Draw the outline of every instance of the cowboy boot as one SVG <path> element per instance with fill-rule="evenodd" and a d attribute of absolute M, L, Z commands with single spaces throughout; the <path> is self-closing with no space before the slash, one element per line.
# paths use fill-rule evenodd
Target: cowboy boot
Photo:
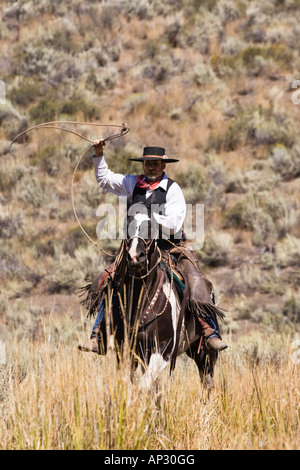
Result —
<path fill-rule="evenodd" d="M 226 343 L 222 340 L 218 331 L 216 315 L 220 314 L 218 310 L 213 303 L 212 298 L 213 287 L 211 282 L 205 278 L 198 266 L 187 259 L 183 259 L 180 264 L 187 282 L 189 291 L 189 307 L 198 319 L 201 325 L 204 336 L 208 345 L 216 351 L 222 351 L 228 347 Z"/>
<path fill-rule="evenodd" d="M 228 347 L 226 343 L 222 340 L 219 334 L 211 327 L 209 325 L 202 317 L 198 316 L 198 319 L 201 325 L 204 337 L 205 337 L 207 345 L 209 346 L 216 351 L 221 351 L 227 348 Z"/>
<path fill-rule="evenodd" d="M 213 334 L 213 335 L 207 338 L 206 337 L 206 342 L 208 345 L 209 346 L 216 351 L 221 351 L 227 348 L 228 346 L 217 334 Z"/>
<path fill-rule="evenodd" d="M 99 326 L 94 329 L 91 337 L 89 341 L 83 345 L 78 345 L 78 349 L 83 352 L 92 352 L 98 354 L 100 354 L 100 342 L 99 340 L 100 328 Z"/>

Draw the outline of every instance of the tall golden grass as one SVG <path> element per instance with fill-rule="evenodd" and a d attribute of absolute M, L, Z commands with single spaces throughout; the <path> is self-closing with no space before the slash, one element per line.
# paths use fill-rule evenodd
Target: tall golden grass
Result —
<path fill-rule="evenodd" d="M 200 383 L 196 367 L 190 359 L 179 358 L 175 371 L 171 377 L 165 372 L 158 387 L 154 387 L 148 392 L 141 392 L 137 383 L 131 383 L 128 360 L 118 367 L 113 353 L 100 357 L 95 355 L 81 353 L 76 349 L 77 342 L 86 339 L 87 332 L 82 325 L 67 318 L 50 316 L 42 328 L 42 333 L 36 342 L 11 332 L 6 338 L 7 364 L 0 366 L 0 449 L 61 449 L 150 450 L 280 449 L 298 449 L 300 442 L 299 424 L 300 412 L 300 393 L 299 366 L 292 359 L 292 343 L 289 337 L 284 337 L 277 333 L 268 338 L 267 344 L 263 335 L 253 334 L 236 342 L 228 336 L 229 349 L 221 353 L 216 369 L 216 387 L 209 395 Z"/>

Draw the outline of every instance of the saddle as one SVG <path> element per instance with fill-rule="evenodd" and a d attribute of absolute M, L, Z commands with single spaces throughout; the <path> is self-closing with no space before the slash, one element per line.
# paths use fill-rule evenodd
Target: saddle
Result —
<path fill-rule="evenodd" d="M 167 266 L 166 262 L 165 261 L 161 261 L 160 266 L 160 268 L 168 274 L 170 281 L 172 275 L 173 279 L 177 291 L 180 297 L 182 297 L 186 287 L 183 276 L 177 268 L 175 268 L 176 265 L 174 261 L 173 260 L 172 267 Z"/>

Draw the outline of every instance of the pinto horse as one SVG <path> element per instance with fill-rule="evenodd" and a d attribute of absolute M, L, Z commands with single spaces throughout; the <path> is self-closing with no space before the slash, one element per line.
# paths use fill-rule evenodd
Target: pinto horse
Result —
<path fill-rule="evenodd" d="M 147 388 L 157 379 L 162 371 L 169 365 L 171 371 L 175 368 L 176 356 L 185 353 L 194 360 L 198 368 L 201 380 L 209 388 L 214 387 L 214 366 L 218 357 L 218 353 L 207 346 L 203 336 L 200 323 L 195 314 L 189 311 L 187 299 L 189 292 L 188 287 L 179 280 L 171 257 L 167 250 L 163 252 L 159 246 L 158 228 L 153 222 L 149 208 L 140 202 L 138 208 L 130 214 L 130 207 L 127 216 L 127 235 L 120 250 L 118 260 L 113 269 L 108 269 L 107 273 L 113 274 L 102 293 L 102 299 L 105 294 L 107 310 L 110 314 L 106 314 L 106 322 L 101 323 L 101 330 L 103 353 L 107 352 L 107 338 L 109 334 L 113 334 L 117 350 L 121 351 L 125 341 L 129 342 L 132 355 L 132 370 L 134 371 L 140 361 L 143 365 L 143 375 L 141 381 L 141 387 Z M 100 294 L 96 292 L 95 299 L 99 300 Z M 100 284 L 103 280 L 103 274 L 100 278 Z"/>

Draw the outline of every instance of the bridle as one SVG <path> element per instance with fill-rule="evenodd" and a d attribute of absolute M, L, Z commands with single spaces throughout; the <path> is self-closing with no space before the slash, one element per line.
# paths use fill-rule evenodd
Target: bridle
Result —
<path fill-rule="evenodd" d="M 142 321 L 141 319 L 140 327 L 142 327 L 149 314 L 152 313 L 156 319 L 157 318 L 160 317 L 165 311 L 169 302 L 170 298 L 173 288 L 173 273 L 171 268 L 170 255 L 168 255 L 169 261 L 169 266 L 171 271 L 170 282 L 170 287 L 169 292 L 164 305 L 161 311 L 157 313 L 153 310 L 162 287 L 164 276 L 164 271 L 161 272 L 160 281 L 155 293 L 154 294 L 152 300 L 150 299 L 145 279 L 148 278 L 152 271 L 161 263 L 162 259 L 162 254 L 160 248 L 156 243 L 156 248 L 159 252 L 159 256 L 156 262 L 153 267 L 149 269 L 149 259 L 148 255 L 151 247 L 156 238 L 152 238 L 150 241 L 145 239 L 139 235 L 135 235 L 125 240 L 125 249 L 128 249 L 129 243 L 134 239 L 141 239 L 145 246 L 146 258 L 146 267 L 147 271 L 145 275 L 138 276 L 128 273 L 134 283 L 134 279 L 142 280 L 142 286 L 140 296 L 144 290 L 148 301 L 148 307 L 146 308 Z M 131 285 L 131 291 L 133 288 L 133 283 Z"/>
<path fill-rule="evenodd" d="M 128 239 L 126 239 L 125 244 L 127 251 L 130 243 L 133 239 L 140 239 L 144 243 L 146 256 L 146 274 L 141 276 L 136 276 L 132 274 L 128 274 L 135 279 L 143 279 L 149 276 L 152 271 L 159 265 L 162 259 L 162 256 L 160 248 L 156 245 L 156 247 L 159 253 L 159 255 L 158 259 L 152 268 L 149 269 L 149 259 L 148 255 L 153 242 L 157 239 L 153 238 L 150 241 L 145 239 L 139 235 L 134 235 Z"/>

